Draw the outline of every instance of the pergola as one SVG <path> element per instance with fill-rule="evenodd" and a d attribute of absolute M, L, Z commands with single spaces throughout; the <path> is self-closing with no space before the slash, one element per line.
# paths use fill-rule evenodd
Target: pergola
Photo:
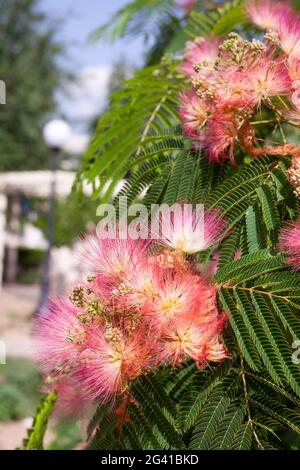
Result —
<path fill-rule="evenodd" d="M 0 290 L 2 285 L 4 265 L 4 256 L 5 248 L 7 248 L 8 258 L 8 279 L 14 280 L 16 274 L 17 256 L 17 250 L 20 245 L 20 215 L 21 209 L 20 204 L 21 196 L 48 198 L 50 193 L 54 177 L 57 197 L 64 198 L 70 194 L 75 177 L 75 172 L 67 171 L 58 171 L 54 173 L 50 171 L 24 171 L 22 172 L 12 172 L 0 173 Z M 8 226 L 6 214 L 8 197 L 11 197 L 11 214 Z"/>

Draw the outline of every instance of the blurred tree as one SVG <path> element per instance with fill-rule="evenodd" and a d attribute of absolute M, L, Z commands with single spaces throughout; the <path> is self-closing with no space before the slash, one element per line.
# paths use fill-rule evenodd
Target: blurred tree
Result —
<path fill-rule="evenodd" d="M 97 206 L 99 205 L 99 201 L 95 201 L 86 196 L 82 196 L 79 201 L 73 193 L 65 200 L 61 200 L 57 201 L 56 210 L 56 224 L 55 238 L 54 242 L 55 246 L 70 245 L 76 241 L 80 236 L 91 230 L 92 227 L 95 227 L 99 218 L 96 215 Z"/>
<path fill-rule="evenodd" d="M 39 0 L 0 0 L 0 79 L 6 83 L 6 105 L 0 105 L 0 171 L 22 170 L 42 168 L 48 166 L 47 151 L 41 138 L 41 128 L 46 115 L 54 109 L 53 91 L 57 86 L 61 76 L 61 71 L 56 58 L 62 53 L 62 46 L 56 42 L 55 35 L 56 28 L 49 24 L 45 14 L 39 11 Z"/>

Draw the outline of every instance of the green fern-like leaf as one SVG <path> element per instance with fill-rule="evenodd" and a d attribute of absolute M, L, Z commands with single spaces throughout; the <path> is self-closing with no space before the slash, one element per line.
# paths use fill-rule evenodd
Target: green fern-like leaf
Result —
<path fill-rule="evenodd" d="M 37 412 L 32 427 L 28 431 L 27 439 L 25 438 L 22 445 L 21 450 L 43 450 L 43 441 L 45 433 L 47 428 L 48 420 L 53 410 L 57 397 L 57 392 L 52 392 L 43 399 L 40 407 Z"/>

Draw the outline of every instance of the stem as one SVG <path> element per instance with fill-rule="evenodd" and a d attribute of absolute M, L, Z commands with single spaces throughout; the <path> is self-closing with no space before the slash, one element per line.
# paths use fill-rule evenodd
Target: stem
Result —
<path fill-rule="evenodd" d="M 245 287 L 241 287 L 238 285 L 230 285 L 225 283 L 221 286 L 227 289 L 231 289 L 233 290 L 237 288 L 244 291 L 252 292 L 254 291 L 260 294 L 266 295 L 270 298 L 275 297 L 279 299 L 283 300 L 292 304 L 292 302 L 285 296 L 276 295 L 276 294 L 261 290 L 253 288 L 254 287 L 249 288 Z"/>
<path fill-rule="evenodd" d="M 250 121 L 250 124 L 253 125 L 258 125 L 262 124 L 273 123 L 277 122 L 276 120 L 272 119 L 268 120 L 264 120 L 256 121 Z"/>
<path fill-rule="evenodd" d="M 126 417 L 127 409 L 128 404 L 130 400 L 130 396 L 129 392 L 126 392 L 126 396 L 124 397 L 125 403 L 124 402 L 124 407 L 120 421 L 118 437 L 118 441 L 121 442 L 122 434 L 122 430 L 124 422 Z"/>
<path fill-rule="evenodd" d="M 277 123 L 279 127 L 281 136 L 282 136 L 283 144 L 286 145 L 287 143 L 287 142 L 283 129 L 281 125 L 280 119 L 278 119 Z"/>
<path fill-rule="evenodd" d="M 256 441 L 259 448 L 262 449 L 263 447 L 255 430 L 255 424 L 251 417 L 250 400 L 248 393 L 246 380 L 245 373 L 244 360 L 241 352 L 240 351 L 241 357 L 241 374 L 243 386 L 245 402 L 247 411 L 248 419 L 248 423 L 250 426 L 254 437 Z"/>

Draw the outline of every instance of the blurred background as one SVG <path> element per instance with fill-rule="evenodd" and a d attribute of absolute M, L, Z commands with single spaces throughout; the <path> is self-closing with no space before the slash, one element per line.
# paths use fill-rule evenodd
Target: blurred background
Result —
<path fill-rule="evenodd" d="M 40 398 L 41 380 L 32 356 L 31 332 L 34 316 L 40 307 L 46 308 L 48 293 L 64 294 L 68 286 L 78 278 L 84 269 L 77 256 L 80 245 L 79 235 L 95 229 L 97 203 L 90 200 L 88 187 L 80 198 L 70 194 L 81 157 L 86 149 L 99 117 L 107 108 L 110 94 L 121 86 L 124 79 L 131 76 L 134 70 L 144 64 L 144 39 L 118 40 L 113 44 L 103 41 L 91 41 L 90 33 L 107 21 L 128 1 L 83 0 L 0 0 L 0 225 L 0 449 L 12 449 L 19 446 L 31 422 Z M 47 446 L 52 449 L 75 448 L 82 439 L 80 425 L 54 419 L 47 437 Z"/>

